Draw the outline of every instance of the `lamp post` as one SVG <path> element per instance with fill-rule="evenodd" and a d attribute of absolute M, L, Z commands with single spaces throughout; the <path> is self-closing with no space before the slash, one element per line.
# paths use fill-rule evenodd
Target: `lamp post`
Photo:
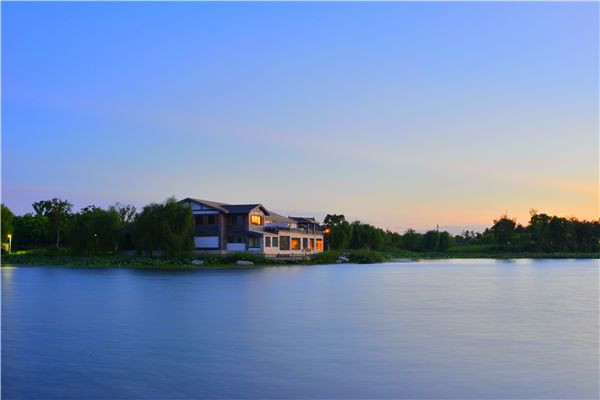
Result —
<path fill-rule="evenodd" d="M 12 243 L 12 234 L 8 234 L 8 238 L 9 242 L 8 252 L 11 253 Z"/>

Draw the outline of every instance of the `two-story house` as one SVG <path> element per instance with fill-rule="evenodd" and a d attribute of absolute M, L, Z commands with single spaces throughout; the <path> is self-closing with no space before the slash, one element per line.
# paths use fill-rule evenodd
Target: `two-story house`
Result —
<path fill-rule="evenodd" d="M 302 217 L 286 217 L 268 210 L 262 204 L 230 204 L 191 198 L 187 198 L 180 201 L 190 207 L 195 218 L 194 239 L 196 252 L 225 254 L 231 252 L 247 251 L 261 253 L 267 256 L 287 256 L 318 253 L 323 251 L 323 230 L 314 218 Z"/>

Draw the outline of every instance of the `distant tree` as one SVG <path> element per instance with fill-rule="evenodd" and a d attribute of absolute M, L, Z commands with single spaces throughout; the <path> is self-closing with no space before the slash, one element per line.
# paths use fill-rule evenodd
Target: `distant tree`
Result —
<path fill-rule="evenodd" d="M 550 230 L 549 227 L 550 217 L 545 214 L 538 214 L 536 209 L 532 209 L 530 212 L 530 220 L 529 229 L 533 243 L 533 246 L 536 251 L 551 251 L 552 247 L 551 246 Z"/>
<path fill-rule="evenodd" d="M 132 205 L 125 205 L 118 202 L 113 205 L 109 207 L 109 210 L 113 210 L 119 214 L 120 220 L 123 225 L 131 223 L 134 221 L 136 214 L 136 207 Z"/>
<path fill-rule="evenodd" d="M 36 213 L 37 214 L 47 217 L 49 226 L 52 231 L 56 233 L 56 247 L 60 247 L 61 234 L 64 230 L 71 214 L 72 204 L 68 201 L 57 198 L 37 202 L 32 205 Z"/>
<path fill-rule="evenodd" d="M 436 251 L 444 252 L 445 251 L 452 245 L 452 238 L 450 235 L 447 231 L 441 231 L 443 232 L 439 232 L 438 245 Z"/>
<path fill-rule="evenodd" d="M 41 214 L 35 215 L 28 213 L 21 216 L 16 216 L 13 223 L 14 229 L 13 248 L 18 249 L 26 249 L 38 247 L 49 244 L 52 239 L 49 239 L 48 228 L 49 227 L 48 218 Z"/>
<path fill-rule="evenodd" d="M 439 236 L 439 232 L 436 230 L 428 230 L 423 236 L 422 244 L 424 252 L 425 251 L 437 251 L 438 247 Z"/>
<path fill-rule="evenodd" d="M 170 257 L 178 257 L 188 254 L 193 248 L 192 234 L 194 226 L 194 222 L 191 208 L 184 206 L 173 198 L 169 198 L 165 203 L 161 204 L 152 203 L 144 207 L 142 211 L 135 219 L 134 232 L 134 239 L 138 250 L 150 253 L 154 250 L 164 250 L 165 254 Z"/>
<path fill-rule="evenodd" d="M 116 210 L 111 208 L 104 210 L 95 206 L 89 206 L 84 208 L 78 213 L 71 218 L 68 231 L 72 249 L 77 253 L 94 254 L 105 252 L 111 252 L 117 250 L 117 246 L 123 225 L 119 214 Z"/>
<path fill-rule="evenodd" d="M 339 224 L 346 222 L 345 216 L 342 214 L 339 215 L 335 214 L 327 214 L 325 218 L 324 217 L 323 225 L 330 228 Z"/>
<path fill-rule="evenodd" d="M 554 216 L 550 220 L 548 226 L 550 243 L 550 247 L 552 251 L 567 251 L 568 249 L 569 223 L 567 219 Z"/>
<path fill-rule="evenodd" d="M 508 245 L 513 237 L 516 225 L 516 219 L 510 219 L 506 214 L 502 216 L 497 220 L 494 220 L 494 224 L 491 229 L 493 233 L 494 237 L 496 243 L 504 246 Z"/>
<path fill-rule="evenodd" d="M 331 249 L 340 250 L 344 250 L 349 248 L 352 237 L 352 227 L 347 221 L 343 221 L 332 226 L 329 235 L 329 242 Z"/>
<path fill-rule="evenodd" d="M 1 225 L 0 229 L 1 235 L 1 240 L 3 243 L 8 242 L 8 234 L 12 235 L 14 231 L 13 223 L 15 216 L 8 207 L 3 204 L 0 205 L 1 209 L 0 221 Z"/>
<path fill-rule="evenodd" d="M 600 231 L 600 225 L 599 221 L 579 221 L 575 219 L 571 221 L 575 247 L 575 251 L 586 252 L 599 251 Z"/>
<path fill-rule="evenodd" d="M 412 251 L 418 251 L 422 250 L 423 235 L 419 234 L 414 229 L 410 228 L 403 233 L 402 238 L 402 248 Z"/>

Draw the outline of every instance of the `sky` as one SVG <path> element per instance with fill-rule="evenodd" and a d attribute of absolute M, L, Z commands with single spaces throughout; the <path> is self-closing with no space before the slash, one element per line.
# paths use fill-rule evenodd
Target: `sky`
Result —
<path fill-rule="evenodd" d="M 32 202 L 55 197 L 69 199 L 77 209 L 92 204 L 105 207 L 117 201 L 142 206 L 171 196 L 200 198 L 231 203 L 260 203 L 279 213 L 321 217 L 332 212 L 394 230 L 444 228 L 453 231 L 482 229 L 505 212 L 525 225 L 531 208 L 551 214 L 589 219 L 599 218 L 598 174 L 599 162 L 599 3 L 584 3 L 138 3 L 1 2 L 2 202 L 18 214 L 32 212 Z"/>

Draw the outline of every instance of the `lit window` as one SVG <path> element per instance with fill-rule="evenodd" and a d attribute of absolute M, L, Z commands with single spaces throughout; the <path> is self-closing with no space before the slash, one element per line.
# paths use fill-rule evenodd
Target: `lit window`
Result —
<path fill-rule="evenodd" d="M 256 225 L 262 225 L 262 217 L 258 215 L 251 215 L 251 224 Z"/>
<path fill-rule="evenodd" d="M 316 250 L 323 250 L 323 243 L 322 239 L 317 239 L 316 242 Z"/>
<path fill-rule="evenodd" d="M 298 238 L 292 238 L 291 241 L 291 249 L 294 250 L 300 250 L 300 239 Z"/>
<path fill-rule="evenodd" d="M 310 239 L 309 240 L 309 248 L 312 249 L 314 248 L 314 239 L 312 238 Z"/>

